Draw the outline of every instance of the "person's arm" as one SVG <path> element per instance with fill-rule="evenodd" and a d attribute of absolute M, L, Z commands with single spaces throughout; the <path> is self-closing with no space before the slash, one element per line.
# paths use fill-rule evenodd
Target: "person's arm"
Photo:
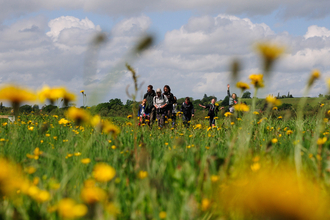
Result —
<path fill-rule="evenodd" d="M 168 105 L 166 104 L 170 103 L 168 101 L 168 99 L 165 94 L 164 97 L 165 104 L 160 107 L 163 108 L 166 106 Z"/>
<path fill-rule="evenodd" d="M 207 108 L 207 107 L 200 104 L 199 105 L 199 106 L 205 109 Z"/>
<path fill-rule="evenodd" d="M 227 94 L 229 98 L 231 97 L 230 92 L 230 85 L 228 83 L 227 88 Z"/>
<path fill-rule="evenodd" d="M 158 109 L 158 106 L 156 104 L 156 96 L 154 96 L 153 100 L 153 104 L 156 109 Z"/>
<path fill-rule="evenodd" d="M 194 107 L 192 103 L 191 105 L 191 109 L 192 117 L 194 117 Z"/>

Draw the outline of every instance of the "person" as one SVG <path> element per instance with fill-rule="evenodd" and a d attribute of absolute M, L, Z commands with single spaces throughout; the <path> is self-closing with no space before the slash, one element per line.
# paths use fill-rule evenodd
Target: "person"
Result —
<path fill-rule="evenodd" d="M 147 91 L 148 92 L 144 95 L 144 99 L 148 100 L 147 101 L 146 112 L 146 114 L 149 114 L 150 120 L 149 125 L 151 126 L 155 120 L 156 117 L 154 116 L 156 115 L 155 108 L 153 103 L 153 99 L 156 95 L 155 91 L 153 90 L 153 86 L 151 85 L 149 85 Z"/>
<path fill-rule="evenodd" d="M 167 97 L 168 101 L 168 105 L 166 107 L 165 111 L 165 115 L 167 118 L 168 119 L 172 119 L 172 113 L 174 100 L 174 96 L 171 92 L 171 90 L 169 86 L 167 85 L 165 85 L 163 89 L 164 91 L 163 95 L 165 95 Z"/>
<path fill-rule="evenodd" d="M 172 110 L 172 127 L 174 127 L 176 122 L 177 107 L 177 99 L 174 95 L 173 107 Z"/>
<path fill-rule="evenodd" d="M 211 104 L 209 104 L 205 106 L 204 106 L 200 104 L 198 105 L 201 107 L 205 109 L 209 109 L 208 113 L 209 119 L 209 125 L 210 127 L 214 127 L 215 125 L 215 120 L 214 118 L 217 114 L 218 110 L 218 106 L 215 105 L 215 99 L 212 99 L 211 102 Z"/>
<path fill-rule="evenodd" d="M 183 124 L 187 127 L 189 127 L 191 119 L 191 117 L 194 117 L 194 107 L 192 103 L 191 104 L 190 99 L 189 97 L 185 97 L 185 103 L 184 101 L 181 107 L 181 111 L 183 114 Z"/>
<path fill-rule="evenodd" d="M 234 105 L 236 105 L 238 103 L 237 98 L 236 92 L 235 94 L 234 92 L 231 96 L 230 93 L 230 86 L 228 83 L 227 88 L 227 94 L 229 98 L 229 109 L 230 113 L 233 113 L 234 111 Z"/>
<path fill-rule="evenodd" d="M 157 118 L 159 127 L 163 127 L 164 125 L 165 115 L 166 107 L 168 104 L 168 100 L 166 96 L 162 94 L 162 92 L 160 88 L 159 87 L 156 91 L 156 95 L 153 99 L 153 104 L 156 110 Z"/>
<path fill-rule="evenodd" d="M 146 118 L 147 119 L 149 118 L 149 114 L 147 113 L 146 112 L 146 106 L 147 100 L 145 99 L 144 98 L 142 102 L 139 106 L 138 113 L 139 121 L 139 125 L 138 123 L 139 127 L 141 124 L 146 122 Z"/>

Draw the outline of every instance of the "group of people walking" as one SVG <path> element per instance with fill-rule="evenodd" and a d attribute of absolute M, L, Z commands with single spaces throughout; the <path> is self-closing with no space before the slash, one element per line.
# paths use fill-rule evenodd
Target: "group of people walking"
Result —
<path fill-rule="evenodd" d="M 142 103 L 139 105 L 138 116 L 140 119 L 140 124 L 145 123 L 148 119 L 151 127 L 157 117 L 158 126 L 163 128 L 166 119 L 168 122 L 172 122 L 172 127 L 174 127 L 176 122 L 176 116 L 178 112 L 177 105 L 177 99 L 171 92 L 171 88 L 167 85 L 164 86 L 163 91 L 159 88 L 155 92 L 152 85 L 149 85 L 147 91 L 144 95 Z M 183 121 L 184 125 L 188 127 L 190 123 L 192 117 L 194 117 L 194 107 L 189 97 L 186 97 L 184 101 L 181 106 L 180 112 L 182 112 Z M 210 104 L 204 106 L 200 104 L 198 105 L 203 108 L 208 109 L 209 125 L 213 127 L 215 124 L 215 118 L 219 109 L 219 106 L 215 104 L 215 99 L 212 99 Z M 230 86 L 228 83 L 227 89 L 228 87 L 227 93 L 229 97 L 229 109 L 232 113 L 234 110 L 233 106 L 237 103 L 236 95 L 234 92 L 231 96 L 229 90 Z M 220 109 L 224 109 L 222 106 Z"/>

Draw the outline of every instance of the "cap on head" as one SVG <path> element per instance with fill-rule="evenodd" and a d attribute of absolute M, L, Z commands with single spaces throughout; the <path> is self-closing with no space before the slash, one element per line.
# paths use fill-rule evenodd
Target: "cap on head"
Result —
<path fill-rule="evenodd" d="M 156 93 L 161 93 L 162 91 L 159 87 L 156 91 Z"/>

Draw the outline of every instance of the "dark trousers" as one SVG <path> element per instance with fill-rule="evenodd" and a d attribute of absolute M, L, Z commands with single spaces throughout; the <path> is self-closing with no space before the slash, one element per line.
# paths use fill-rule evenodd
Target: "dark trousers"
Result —
<path fill-rule="evenodd" d="M 187 127 L 189 127 L 192 115 L 190 114 L 183 114 L 183 124 Z"/>

